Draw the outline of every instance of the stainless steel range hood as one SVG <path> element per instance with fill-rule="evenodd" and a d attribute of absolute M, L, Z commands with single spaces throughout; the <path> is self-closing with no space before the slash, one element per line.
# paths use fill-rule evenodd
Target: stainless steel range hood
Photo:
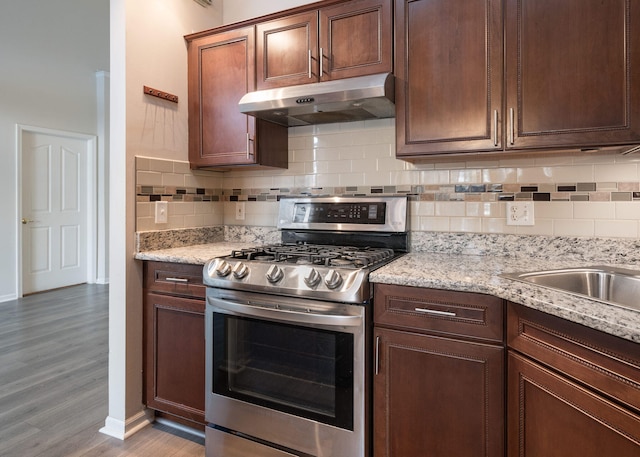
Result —
<path fill-rule="evenodd" d="M 239 102 L 240 111 L 258 118 L 289 127 L 338 122 L 346 122 L 391 117 L 395 117 L 394 92 L 394 76 L 390 72 L 373 75 L 258 91 L 247 93 Z"/>

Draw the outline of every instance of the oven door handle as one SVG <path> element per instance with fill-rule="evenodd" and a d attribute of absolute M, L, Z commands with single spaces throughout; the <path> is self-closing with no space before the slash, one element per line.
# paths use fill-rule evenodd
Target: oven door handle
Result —
<path fill-rule="evenodd" d="M 354 315 L 320 314 L 311 312 L 302 312 L 289 309 L 275 308 L 253 302 L 249 303 L 245 302 L 237 302 L 209 297 L 208 301 L 214 307 L 214 311 L 219 310 L 229 314 L 245 317 L 257 317 L 267 319 L 299 323 L 331 326 L 338 327 L 359 327 L 362 323 L 362 316 Z"/>

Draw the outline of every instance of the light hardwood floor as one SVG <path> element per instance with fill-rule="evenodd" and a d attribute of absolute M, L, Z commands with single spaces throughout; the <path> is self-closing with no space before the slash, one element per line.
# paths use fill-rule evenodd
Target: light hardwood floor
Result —
<path fill-rule="evenodd" d="M 160 425 L 153 425 L 123 441 L 99 433 L 107 414 L 108 302 L 108 285 L 83 285 L 32 295 L 15 301 L 0 303 L 0 457 L 120 456 L 141 457 L 204 457 L 203 439 Z"/>

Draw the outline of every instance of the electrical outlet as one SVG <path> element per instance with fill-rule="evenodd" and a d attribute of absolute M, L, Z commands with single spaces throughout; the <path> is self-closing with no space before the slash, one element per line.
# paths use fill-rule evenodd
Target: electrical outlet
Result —
<path fill-rule="evenodd" d="M 164 201 L 155 201 L 155 223 L 159 224 L 168 222 L 168 202 Z"/>
<path fill-rule="evenodd" d="M 534 217 L 534 203 L 531 201 L 515 201 L 511 202 L 507 202 L 507 225 L 521 225 L 530 226 L 534 225 L 535 220 Z"/>
<path fill-rule="evenodd" d="M 236 202 L 236 206 L 235 217 L 236 220 L 244 220 L 245 218 L 245 202 Z"/>

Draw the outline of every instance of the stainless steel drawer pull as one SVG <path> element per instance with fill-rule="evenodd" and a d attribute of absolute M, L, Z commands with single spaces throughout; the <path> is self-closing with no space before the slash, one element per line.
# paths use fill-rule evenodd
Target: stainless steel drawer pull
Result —
<path fill-rule="evenodd" d="M 319 73 L 321 79 L 323 76 L 324 71 L 323 70 L 323 62 L 324 58 L 323 53 L 323 49 L 321 46 L 320 51 L 319 57 L 320 61 L 320 68 Z"/>
<path fill-rule="evenodd" d="M 184 278 L 167 277 L 165 280 L 170 282 L 187 283 L 189 282 L 189 280 Z"/>
<path fill-rule="evenodd" d="M 313 75 L 312 74 L 312 51 L 310 48 L 308 51 L 308 78 L 311 79 Z"/>
<path fill-rule="evenodd" d="M 454 312 L 442 311 L 423 308 L 415 308 L 415 311 L 427 314 L 442 316 L 445 316 L 456 317 L 456 313 Z"/>

